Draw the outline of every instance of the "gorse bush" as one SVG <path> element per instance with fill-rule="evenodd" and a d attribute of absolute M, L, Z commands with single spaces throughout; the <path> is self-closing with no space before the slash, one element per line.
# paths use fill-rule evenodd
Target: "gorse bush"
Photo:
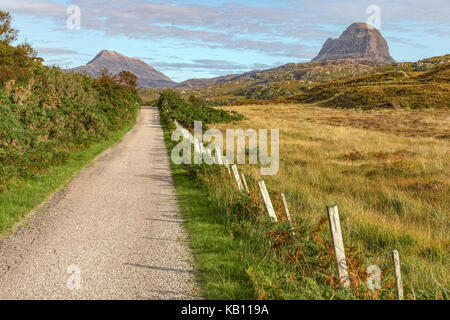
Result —
<path fill-rule="evenodd" d="M 9 43 L 15 33 L 5 31 L 5 26 L 9 26 L 9 15 L 0 11 L 0 39 L 5 38 L 0 44 L 0 192 L 5 192 L 9 182 L 36 175 L 50 167 L 63 164 L 71 153 L 86 148 L 91 144 L 107 137 L 109 133 L 116 131 L 135 119 L 139 99 L 133 75 L 126 72 L 114 77 L 105 71 L 97 81 L 83 74 L 63 72 L 60 68 L 43 66 L 42 59 L 36 57 L 34 50 L 28 45 L 13 46 Z"/>
<path fill-rule="evenodd" d="M 242 120 L 244 117 L 236 112 L 227 112 L 227 111 L 204 106 L 201 100 L 193 96 L 189 98 L 189 101 L 185 101 L 180 94 L 173 90 L 168 89 L 161 92 L 157 104 L 160 111 L 161 119 L 165 124 L 170 125 L 175 119 L 182 125 L 187 128 L 193 128 L 194 124 L 194 121 L 202 121 L 205 129 L 208 123 L 224 123 Z"/>

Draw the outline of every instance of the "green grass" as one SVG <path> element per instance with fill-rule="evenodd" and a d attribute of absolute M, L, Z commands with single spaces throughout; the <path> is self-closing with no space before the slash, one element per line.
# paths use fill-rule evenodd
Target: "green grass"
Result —
<path fill-rule="evenodd" d="M 35 177 L 26 179 L 18 180 L 8 185 L 8 189 L 4 194 L 0 194 L 0 235 L 5 235 L 10 232 L 13 225 L 24 217 L 28 213 L 55 193 L 59 191 L 69 183 L 81 169 L 92 163 L 93 159 L 105 150 L 118 143 L 127 132 L 134 127 L 136 122 L 134 121 L 119 130 L 110 134 L 107 139 L 94 143 L 87 148 L 76 153 L 72 153 L 66 163 L 60 166 L 53 167 L 44 172 L 40 173 Z"/>
<path fill-rule="evenodd" d="M 408 138 L 366 129 L 334 127 L 305 120 L 331 113 L 331 119 L 339 113 L 334 109 L 302 107 L 292 105 L 256 106 L 236 106 L 248 120 L 237 124 L 213 125 L 220 130 L 239 127 L 265 128 L 270 127 L 280 128 L 283 138 L 280 150 L 283 159 L 278 175 L 264 178 L 280 223 L 270 223 L 256 182 L 262 178 L 256 167 L 241 165 L 238 169 L 245 173 L 251 194 L 242 194 L 237 191 L 236 184 L 223 167 L 203 165 L 173 166 L 174 178 L 190 236 L 200 284 L 207 298 L 230 298 L 239 292 L 239 284 L 244 291 L 252 289 L 254 299 L 396 299 L 396 295 L 391 256 L 391 249 L 399 250 L 403 263 L 402 269 L 406 299 L 448 299 L 447 294 L 427 278 L 432 278 L 448 287 L 448 278 L 444 268 L 448 266 L 447 243 L 448 236 L 445 216 L 447 205 L 448 185 L 442 161 L 447 145 L 445 140 L 414 137 Z M 345 291 L 338 285 L 334 255 L 324 205 L 338 203 L 343 225 L 347 261 L 352 281 L 352 290 Z M 375 264 L 381 268 L 383 277 L 381 290 L 369 291 L 366 285 L 368 266 Z M 291 237 L 280 198 L 280 191 L 285 193 L 290 207 L 296 235 Z M 368 122 L 378 126 L 384 121 L 378 112 Z M 362 113 L 358 111 L 343 116 L 361 119 Z M 403 118 L 404 112 L 399 110 L 398 118 Z M 169 151 L 173 144 L 167 141 Z"/>
<path fill-rule="evenodd" d="M 350 292 L 329 285 L 325 276 L 335 270 L 331 256 L 318 258 L 322 251 L 321 245 L 310 237 L 312 226 L 305 220 L 296 231 L 298 236 L 292 240 L 287 222 L 273 223 L 262 205 L 262 200 L 258 198 L 256 189 L 252 187 L 251 196 L 240 193 L 223 166 L 193 165 L 177 165 L 171 164 L 172 174 L 182 214 L 189 237 L 190 246 L 193 254 L 197 282 L 200 286 L 201 296 L 207 299 L 324 299 L 347 299 L 353 297 Z M 170 139 L 168 127 L 164 127 L 166 145 L 170 151 L 174 144 Z M 248 180 L 249 184 L 256 185 L 255 180 Z M 222 187 L 214 188 L 219 182 Z"/>
<path fill-rule="evenodd" d="M 252 299 L 254 290 L 251 282 L 246 273 L 246 266 L 242 262 L 238 252 L 245 250 L 247 243 L 231 238 L 227 228 L 226 217 L 217 215 L 212 208 L 211 201 L 206 195 L 206 190 L 190 177 L 182 165 L 176 165 L 171 162 L 172 175 L 186 228 L 188 232 L 190 245 L 193 255 L 197 282 L 200 287 L 200 295 L 206 299 Z M 165 140 L 169 151 L 174 144 L 170 139 L 170 131 L 164 126 Z"/>

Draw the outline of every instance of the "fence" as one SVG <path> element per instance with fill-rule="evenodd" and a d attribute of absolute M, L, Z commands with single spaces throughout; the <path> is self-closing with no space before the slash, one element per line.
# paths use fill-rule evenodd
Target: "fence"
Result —
<path fill-rule="evenodd" d="M 347 224 L 343 223 L 340 219 L 337 205 L 326 206 L 335 259 L 339 281 L 343 288 L 350 288 L 350 278 L 346 261 L 344 241 L 342 234 L 341 224 L 345 226 L 349 231 L 354 233 L 363 238 L 365 238 L 362 234 Z M 175 121 L 176 128 L 181 130 L 185 139 L 191 142 L 194 146 L 194 152 L 210 158 L 208 163 L 212 163 L 224 166 L 227 170 L 228 174 L 234 181 L 239 192 L 243 192 L 250 193 L 244 173 L 240 173 L 236 164 L 231 165 L 231 171 L 228 159 L 224 157 L 219 148 L 215 148 L 215 153 L 213 157 L 212 150 L 204 146 L 201 142 L 194 138 L 190 132 Z M 431 283 L 448 293 L 450 292 L 446 287 L 404 262 L 400 261 L 399 250 L 393 250 L 390 252 L 378 246 L 366 238 L 371 245 L 385 254 L 389 255 L 392 260 L 392 269 L 395 279 L 395 284 L 398 301 L 404 299 L 402 275 L 401 270 L 401 265 L 409 268 Z M 269 216 L 274 222 L 278 222 L 278 218 L 273 206 L 271 199 L 264 180 L 258 181 L 259 189 Z M 291 228 L 292 237 L 295 237 L 294 225 L 289 210 L 287 201 L 285 195 L 281 192 L 281 197 L 287 220 Z"/>

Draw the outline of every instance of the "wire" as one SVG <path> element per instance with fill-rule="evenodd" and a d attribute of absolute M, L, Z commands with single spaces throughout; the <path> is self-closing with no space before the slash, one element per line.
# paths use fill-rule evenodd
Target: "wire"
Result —
<path fill-rule="evenodd" d="M 401 264 L 411 269 L 429 281 L 433 282 L 434 284 L 442 289 L 447 292 L 450 292 L 450 290 L 435 280 L 429 277 L 406 262 L 400 261 Z M 385 249 L 382 248 L 378 245 L 374 243 L 365 236 L 347 224 L 341 221 L 340 222 L 351 231 L 359 235 L 360 236 L 366 241 L 372 245 L 376 248 L 382 251 L 386 254 L 390 256 L 391 256 L 391 253 Z"/>
<path fill-rule="evenodd" d="M 389 256 L 391 256 L 391 252 L 381 247 L 375 243 L 368 239 L 368 237 L 362 234 L 361 233 L 342 221 L 339 222 L 351 231 L 357 234 L 374 247 L 381 251 Z M 434 284 L 442 289 L 447 292 L 450 292 L 450 290 L 445 287 L 441 284 L 435 280 L 429 277 L 406 262 L 400 261 L 400 264 L 409 268 L 429 281 L 434 283 Z M 174 121 L 177 128 L 184 128 L 176 121 Z"/>

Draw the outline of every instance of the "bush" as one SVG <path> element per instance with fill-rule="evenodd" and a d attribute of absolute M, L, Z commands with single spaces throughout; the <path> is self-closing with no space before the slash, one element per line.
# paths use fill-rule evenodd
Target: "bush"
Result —
<path fill-rule="evenodd" d="M 85 75 L 74 73 L 66 73 L 56 67 L 48 67 L 41 64 L 42 59 L 36 57 L 34 50 L 28 45 L 11 46 L 7 40 L 1 41 L 3 34 L 11 38 L 11 33 L 5 33 L 4 13 L 0 12 L 0 180 L 0 192 L 4 192 L 10 182 L 35 175 L 51 167 L 63 164 L 73 152 L 89 147 L 92 143 L 103 139 L 111 133 L 134 121 L 140 100 L 135 85 L 135 76 L 125 71 L 114 78 L 105 71 L 97 81 Z"/>
<path fill-rule="evenodd" d="M 202 121 L 204 125 L 204 128 L 207 128 L 206 124 L 215 123 L 223 123 L 237 121 L 244 119 L 243 116 L 233 111 L 229 112 L 224 110 L 203 106 L 203 103 L 196 97 L 190 97 L 189 102 L 186 102 L 179 93 L 171 89 L 167 89 L 162 91 L 157 102 L 157 107 L 159 108 L 161 116 L 161 121 L 167 125 L 169 125 L 175 120 L 177 121 L 186 128 L 193 128 L 194 124 L 194 121 Z"/>

